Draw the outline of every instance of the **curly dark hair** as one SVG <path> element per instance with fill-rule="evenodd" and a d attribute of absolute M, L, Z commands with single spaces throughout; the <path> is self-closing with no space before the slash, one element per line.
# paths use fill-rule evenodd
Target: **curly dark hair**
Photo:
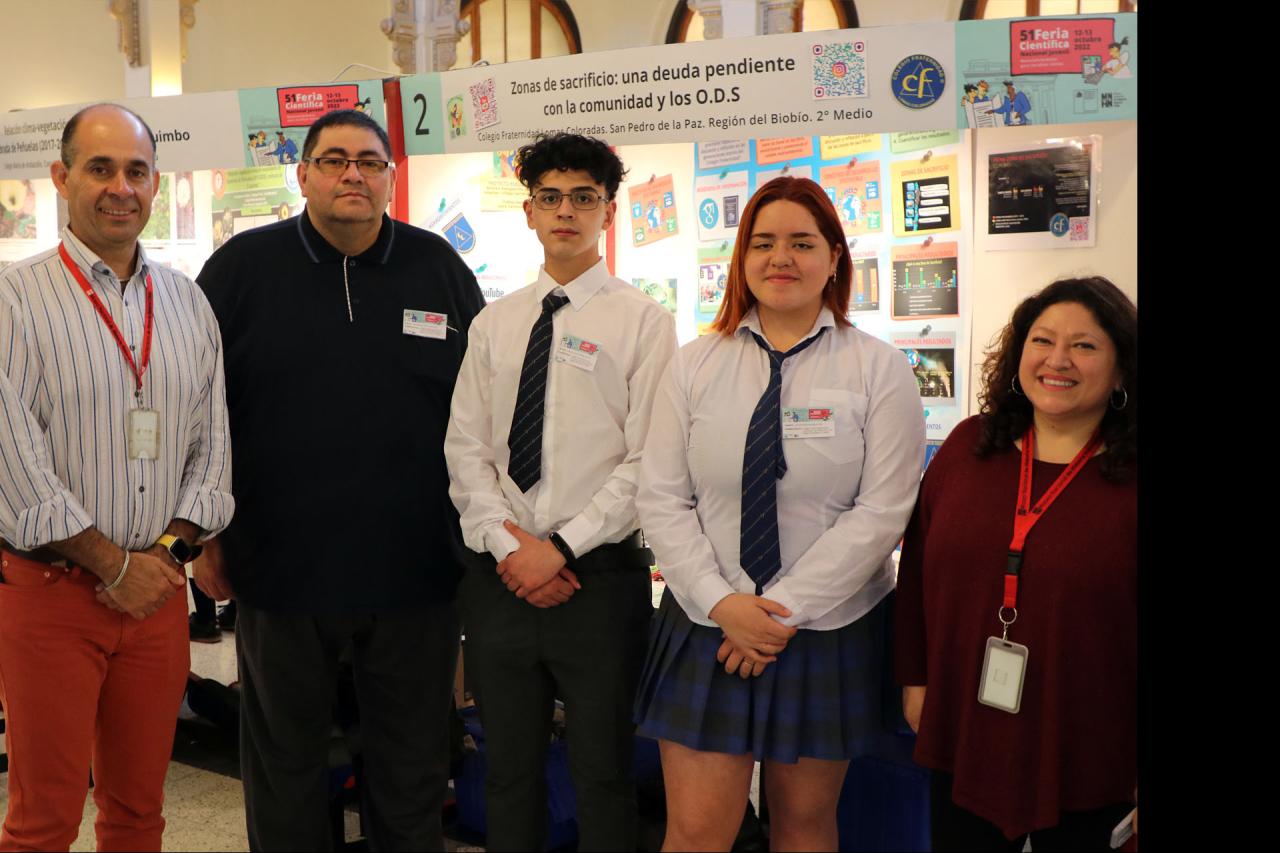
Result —
<path fill-rule="evenodd" d="M 1137 419 L 1138 397 L 1137 364 L 1137 309 L 1133 302 L 1108 279 L 1098 276 L 1058 280 L 1026 299 L 1015 309 L 1009 322 L 988 349 L 982 370 L 983 388 L 979 397 L 982 430 L 975 451 L 980 458 L 1012 447 L 1015 439 L 1021 438 L 1033 421 L 1033 408 L 1027 397 L 1013 391 L 1012 384 L 1018 373 L 1026 339 L 1034 322 L 1049 307 L 1058 303 L 1077 303 L 1087 308 L 1115 346 L 1118 370 L 1128 400 L 1120 410 L 1109 405 L 1099 427 L 1106 447 L 1099 460 L 1101 473 L 1108 481 L 1121 482 L 1129 476 L 1137 454 Z"/>
<path fill-rule="evenodd" d="M 534 142 L 521 147 L 517 152 L 515 160 L 518 179 L 532 192 L 543 175 L 550 171 L 584 170 L 607 191 L 607 200 L 613 199 L 627 171 L 617 154 L 602 140 L 576 134 L 558 133 L 552 135 L 544 134 L 537 137 Z"/>

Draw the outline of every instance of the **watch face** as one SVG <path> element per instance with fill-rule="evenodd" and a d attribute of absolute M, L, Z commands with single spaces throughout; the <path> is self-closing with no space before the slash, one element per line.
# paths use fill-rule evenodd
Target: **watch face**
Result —
<path fill-rule="evenodd" d="M 174 541 L 170 546 L 168 550 L 177 562 L 184 564 L 194 559 L 196 552 L 183 540 L 180 538 Z"/>

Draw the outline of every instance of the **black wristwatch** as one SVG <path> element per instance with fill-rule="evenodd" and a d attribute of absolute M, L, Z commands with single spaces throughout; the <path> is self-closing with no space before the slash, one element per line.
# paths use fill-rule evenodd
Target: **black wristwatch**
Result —
<path fill-rule="evenodd" d="M 196 559 L 203 550 L 203 546 L 198 544 L 190 545 L 181 538 L 170 534 L 163 534 L 155 542 L 165 548 L 177 563 L 184 565 Z"/>
<path fill-rule="evenodd" d="M 575 554 L 568 544 L 563 539 L 558 532 L 552 532 L 548 537 L 548 541 L 561 553 L 565 560 L 568 567 L 573 568 L 575 564 L 576 560 Z"/>

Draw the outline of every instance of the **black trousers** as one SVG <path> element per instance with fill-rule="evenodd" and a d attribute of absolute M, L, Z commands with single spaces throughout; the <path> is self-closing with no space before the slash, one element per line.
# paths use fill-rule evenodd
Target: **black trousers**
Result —
<path fill-rule="evenodd" d="M 576 799 L 580 850 L 635 851 L 637 832 L 632 705 L 646 651 L 652 610 L 650 573 L 651 553 L 646 549 L 604 549 L 579 557 L 577 573 L 582 587 L 564 604 L 542 610 L 519 599 L 501 583 L 491 558 L 469 568 L 462 582 L 461 597 L 466 641 L 464 651 L 467 679 L 476 698 L 488 752 L 485 784 L 488 851 L 541 850 L 545 848 L 547 801 L 545 770 L 555 698 L 565 703 L 567 755 Z"/>
<path fill-rule="evenodd" d="M 954 804 L 952 800 L 953 775 L 934 771 L 931 780 L 931 812 L 932 850 L 937 851 L 1005 851 L 1019 853 L 1024 849 L 1028 833 L 1011 840 L 1006 838 L 997 826 Z M 1029 833 L 1034 853 L 1053 853 L 1057 851 L 1110 851 L 1110 833 L 1134 806 L 1128 803 L 1119 803 L 1088 811 L 1065 811 L 1060 814 L 1060 822 L 1056 826 Z"/>
<path fill-rule="evenodd" d="M 459 637 L 456 605 L 447 603 L 362 614 L 302 614 L 271 612 L 240 604 L 236 638 L 241 687 L 240 751 L 250 849 L 257 851 L 332 849 L 328 804 L 329 751 L 340 653 L 350 644 L 360 724 L 364 777 L 360 781 L 370 850 L 444 850 L 440 817 L 449 777 L 448 722 Z"/>

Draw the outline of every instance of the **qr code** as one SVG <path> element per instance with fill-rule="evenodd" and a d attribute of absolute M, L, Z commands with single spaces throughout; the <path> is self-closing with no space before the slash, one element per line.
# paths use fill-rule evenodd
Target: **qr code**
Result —
<path fill-rule="evenodd" d="M 860 41 L 826 44 L 813 44 L 812 49 L 812 68 L 813 96 L 816 101 L 833 98 L 868 97 L 865 61 L 865 43 Z"/>
<path fill-rule="evenodd" d="M 1071 217 L 1069 221 L 1070 226 L 1069 235 L 1069 241 L 1088 241 L 1090 237 L 1089 227 L 1090 225 L 1090 217 L 1086 216 L 1080 217 Z"/>
<path fill-rule="evenodd" d="M 498 113 L 495 92 L 495 80 L 491 77 L 469 87 L 474 113 L 474 128 L 482 129 L 499 123 L 500 119 Z"/>

